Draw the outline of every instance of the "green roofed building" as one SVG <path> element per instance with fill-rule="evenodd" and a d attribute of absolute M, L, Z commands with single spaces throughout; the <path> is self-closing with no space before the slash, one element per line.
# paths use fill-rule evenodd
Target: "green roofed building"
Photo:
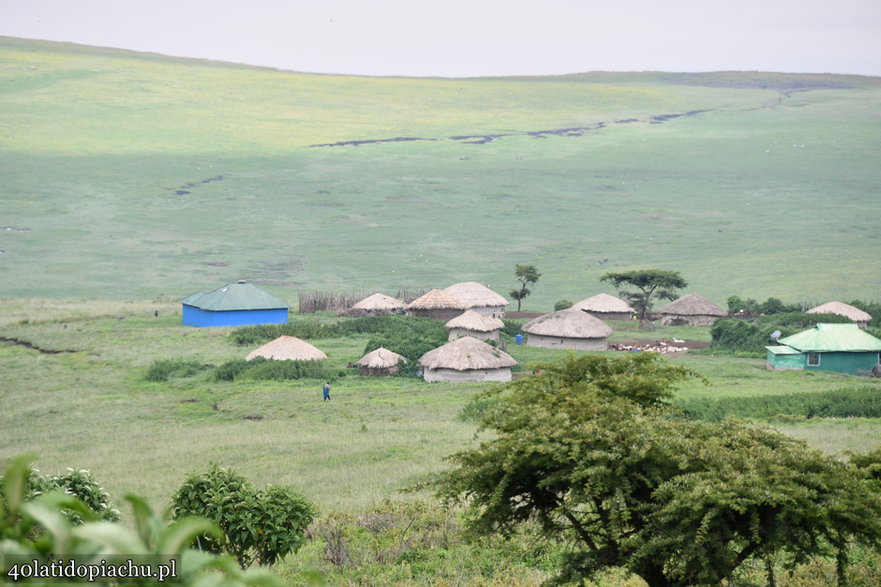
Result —
<path fill-rule="evenodd" d="M 210 292 L 197 292 L 182 300 L 182 321 L 184 325 L 201 327 L 234 326 L 261 324 L 284 324 L 288 322 L 288 304 L 248 282 L 241 280 L 220 287 Z"/>
<path fill-rule="evenodd" d="M 795 369 L 822 370 L 853 374 L 867 374 L 881 365 L 881 340 L 863 331 L 855 324 L 829 324 L 821 323 L 811 329 L 780 339 L 778 345 L 765 347 L 767 351 L 768 368 L 772 370 Z"/>

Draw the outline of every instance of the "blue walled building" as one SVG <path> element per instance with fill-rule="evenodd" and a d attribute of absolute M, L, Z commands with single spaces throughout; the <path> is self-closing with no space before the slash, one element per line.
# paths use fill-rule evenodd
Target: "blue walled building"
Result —
<path fill-rule="evenodd" d="M 202 291 L 193 294 L 182 300 L 182 324 L 199 327 L 238 326 L 261 324 L 287 324 L 289 305 L 245 280 L 223 286 L 207 293 Z"/>

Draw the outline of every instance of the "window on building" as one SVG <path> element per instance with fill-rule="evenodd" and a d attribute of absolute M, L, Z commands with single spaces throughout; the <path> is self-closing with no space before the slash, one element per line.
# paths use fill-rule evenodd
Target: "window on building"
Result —
<path fill-rule="evenodd" d="M 820 366 L 820 353 L 814 352 L 809 352 L 807 358 L 807 366 Z"/>

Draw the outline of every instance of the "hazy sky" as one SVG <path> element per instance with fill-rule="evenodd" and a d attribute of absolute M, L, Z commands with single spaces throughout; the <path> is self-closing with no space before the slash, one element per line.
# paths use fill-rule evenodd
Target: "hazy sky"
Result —
<path fill-rule="evenodd" d="M 556 74 L 600 70 L 629 71 L 657 70 L 676 71 L 753 70 L 795 72 L 824 72 L 881 75 L 881 0 L 559 0 L 520 1 L 507 0 L 0 0 L 0 35 L 53 40 L 253 64 L 305 72 L 446 77 L 525 74 Z"/>

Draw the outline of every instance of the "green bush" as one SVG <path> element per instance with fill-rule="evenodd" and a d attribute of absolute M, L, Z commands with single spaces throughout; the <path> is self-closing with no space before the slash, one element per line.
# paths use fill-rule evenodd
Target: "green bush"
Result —
<path fill-rule="evenodd" d="M 27 457 L 18 457 L 12 461 L 4 473 L 0 503 L 0 577 L 18 580 L 18 562 L 61 560 L 75 561 L 82 566 L 112 564 L 150 564 L 152 571 L 159 573 L 175 571 L 174 584 L 189 586 L 203 585 L 224 585 L 230 587 L 282 587 L 285 583 L 267 569 L 241 570 L 234 560 L 227 556 L 215 556 L 198 552 L 190 547 L 199 535 L 220 535 L 216 525 L 206 519 L 190 517 L 171 523 L 159 516 L 139 497 L 127 494 L 126 499 L 131 505 L 135 531 L 117 522 L 101 519 L 81 500 L 67 492 L 55 490 L 35 496 L 28 494 L 29 479 L 33 477 L 33 470 Z M 111 580 L 114 585 L 146 584 L 164 580 L 158 576 L 145 579 Z M 67 512 L 76 512 L 81 520 L 75 525 Z M 86 477 L 73 475 L 73 486 Z"/>
<path fill-rule="evenodd" d="M 378 348 L 383 347 L 408 358 L 408 368 L 414 368 L 419 358 L 427 352 L 445 344 L 448 340 L 448 332 L 441 322 L 427 318 L 398 316 L 390 316 L 385 323 L 385 328 L 372 336 L 365 347 L 365 354 Z"/>
<path fill-rule="evenodd" d="M 189 377 L 197 373 L 205 367 L 200 361 L 181 359 L 164 359 L 154 361 L 147 370 L 145 376 L 145 380 L 153 382 L 162 382 L 167 381 L 173 377 Z"/>
<path fill-rule="evenodd" d="M 68 469 L 66 473 L 58 475 L 44 475 L 34 468 L 30 468 L 27 472 L 25 488 L 25 500 L 30 501 L 42 495 L 60 491 L 79 500 L 91 513 L 101 519 L 109 521 L 119 521 L 119 512 L 114 506 L 107 491 L 96 481 L 90 471 L 82 469 L 78 470 Z M 84 519 L 79 511 L 72 509 L 63 509 L 64 516 L 74 525 L 82 524 Z M 7 503 L 4 477 L 0 476 L 0 505 Z"/>
<path fill-rule="evenodd" d="M 765 356 L 765 346 L 773 344 L 770 337 L 773 332 L 780 331 L 782 338 L 813 327 L 818 323 L 847 323 L 851 321 L 845 317 L 833 314 L 809 314 L 802 312 L 786 312 L 749 320 L 733 318 L 716 320 L 710 330 L 711 336 L 710 348 L 716 351 L 722 351 L 742 353 L 750 353 L 754 356 Z"/>
<path fill-rule="evenodd" d="M 825 392 L 814 392 L 714 399 L 708 398 L 681 399 L 674 402 L 689 418 L 716 422 L 720 422 L 730 415 L 772 421 L 789 421 L 822 417 L 827 418 L 876 418 L 881 417 L 881 396 L 876 389 L 869 387 L 858 387 Z"/>
<path fill-rule="evenodd" d="M 217 381 L 252 380 L 274 380 L 278 381 L 304 379 L 317 379 L 334 380 L 346 373 L 328 368 L 316 361 L 273 360 L 262 357 L 256 357 L 250 360 L 236 359 L 225 362 L 216 368 L 213 374 L 213 379 Z"/>
<path fill-rule="evenodd" d="M 558 300 L 554 305 L 554 311 L 558 311 L 566 309 L 571 308 L 574 302 L 570 300 L 566 299 Z"/>
<path fill-rule="evenodd" d="M 213 463 L 206 473 L 190 475 L 174 495 L 172 503 L 172 515 L 177 519 L 193 516 L 204 517 L 215 522 L 221 531 L 221 535 L 201 535 L 197 541 L 198 547 L 211 552 L 225 552 L 234 555 L 243 569 L 255 562 L 261 565 L 271 565 L 284 555 L 298 551 L 306 539 L 306 529 L 316 515 L 316 508 L 310 501 L 287 486 L 273 485 L 258 491 L 247 479 L 230 469 L 223 469 Z"/>

